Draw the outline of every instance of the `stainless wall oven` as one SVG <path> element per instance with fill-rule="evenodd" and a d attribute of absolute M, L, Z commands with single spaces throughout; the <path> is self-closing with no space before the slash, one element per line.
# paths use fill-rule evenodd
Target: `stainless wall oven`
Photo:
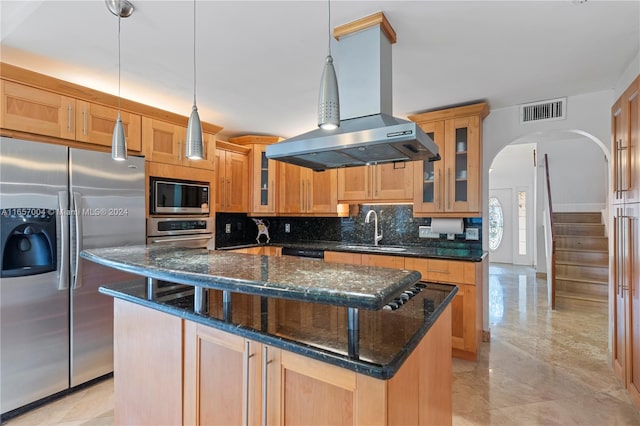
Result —
<path fill-rule="evenodd" d="M 150 182 L 150 201 L 149 206 L 151 215 L 209 215 L 210 185 L 206 182 L 200 182 L 151 177 Z"/>
<path fill-rule="evenodd" d="M 203 248 L 213 249 L 213 218 L 207 217 L 177 217 L 150 217 L 147 221 L 147 244 L 160 244 L 168 246 L 180 247 Z"/>

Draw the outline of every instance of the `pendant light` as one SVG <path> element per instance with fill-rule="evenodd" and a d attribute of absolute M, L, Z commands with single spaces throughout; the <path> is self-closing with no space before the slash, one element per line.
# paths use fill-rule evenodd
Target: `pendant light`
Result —
<path fill-rule="evenodd" d="M 196 104 L 196 0 L 194 0 L 194 5 L 193 10 L 194 14 L 193 33 L 193 71 L 194 75 L 193 79 L 194 83 L 194 101 L 191 114 L 188 122 L 185 149 L 186 149 L 185 156 L 190 159 L 203 159 L 203 137 L 202 128 Z"/>
<path fill-rule="evenodd" d="M 319 93 L 318 110 L 318 126 L 323 129 L 330 130 L 338 128 L 340 124 L 340 113 L 338 87 L 336 75 L 333 63 L 333 59 L 331 53 L 331 23 L 330 0 L 328 0 L 328 54 L 325 60 L 325 64 L 321 79 L 321 84 Z"/>
<path fill-rule="evenodd" d="M 127 147 L 121 115 L 120 109 L 121 105 L 121 43 L 120 39 L 121 31 L 121 18 L 131 16 L 134 9 L 132 4 L 126 0 L 104 0 L 110 12 L 118 17 L 118 116 L 114 128 L 112 138 L 112 159 L 120 161 L 127 159 Z"/>

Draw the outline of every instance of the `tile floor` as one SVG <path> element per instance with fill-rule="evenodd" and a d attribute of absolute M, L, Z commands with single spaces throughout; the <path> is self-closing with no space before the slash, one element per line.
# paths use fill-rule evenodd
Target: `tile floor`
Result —
<path fill-rule="evenodd" d="M 535 278 L 535 270 L 525 267 L 491 264 L 489 284 L 491 343 L 483 343 L 478 363 L 454 359 L 453 408 L 453 425 L 640 425 L 640 414 L 631 403 L 623 389 L 614 377 L 607 358 L 607 313 L 590 310 L 557 310 L 551 313 L 547 308 L 546 282 Z M 8 421 L 6 425 L 113 425 L 113 381 L 108 380 Z"/>

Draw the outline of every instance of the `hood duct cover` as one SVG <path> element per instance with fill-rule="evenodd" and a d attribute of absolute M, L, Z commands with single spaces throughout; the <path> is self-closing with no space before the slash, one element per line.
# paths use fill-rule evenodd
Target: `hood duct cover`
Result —
<path fill-rule="evenodd" d="M 382 13 L 378 13 L 349 24 L 336 28 L 333 33 L 341 40 L 335 51 L 336 64 L 341 98 L 341 126 L 334 130 L 317 129 L 266 147 L 266 154 L 268 158 L 318 170 L 392 162 L 422 160 L 439 160 L 438 147 L 431 138 L 424 133 L 416 123 L 392 116 L 391 45 L 395 40 L 395 33 Z M 353 32 L 354 26 L 359 31 Z"/>

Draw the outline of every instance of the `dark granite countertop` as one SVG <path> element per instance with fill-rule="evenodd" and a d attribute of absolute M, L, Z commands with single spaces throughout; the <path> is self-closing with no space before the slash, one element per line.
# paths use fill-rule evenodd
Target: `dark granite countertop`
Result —
<path fill-rule="evenodd" d="M 221 292 L 216 290 L 209 291 L 209 314 L 196 314 L 193 309 L 193 290 L 186 286 L 187 291 L 163 297 L 160 293 L 149 296 L 143 279 L 130 282 L 113 284 L 99 288 L 101 293 L 141 305 L 250 339 L 348 369 L 380 379 L 388 379 L 393 376 L 449 304 L 458 290 L 455 286 L 427 283 L 425 288 L 397 310 L 360 311 L 359 324 L 358 354 L 350 356 L 347 345 L 347 308 L 307 302 L 278 299 L 235 293 L 231 295 L 231 317 L 225 319 Z"/>
<path fill-rule="evenodd" d="M 414 271 L 356 265 L 345 265 L 292 257 L 279 257 L 259 256 L 223 251 L 211 251 L 204 249 L 165 247 L 139 245 L 121 247 L 90 249 L 81 252 L 81 257 L 103 265 L 142 276 L 176 283 L 269 297 L 306 301 L 374 310 L 380 309 L 405 289 L 418 281 L 421 277 L 420 272 Z"/>
<path fill-rule="evenodd" d="M 268 245 L 275 246 L 294 248 L 323 250 L 327 251 L 354 252 L 372 254 L 379 254 L 395 256 L 444 259 L 449 260 L 480 262 L 487 253 L 480 249 L 439 247 L 401 246 L 389 246 L 381 245 L 376 248 L 372 245 L 353 244 L 333 241 L 302 241 L 293 243 L 273 243 Z M 225 250 L 258 246 L 258 244 L 240 245 L 242 246 L 221 247 L 217 250 Z"/>

